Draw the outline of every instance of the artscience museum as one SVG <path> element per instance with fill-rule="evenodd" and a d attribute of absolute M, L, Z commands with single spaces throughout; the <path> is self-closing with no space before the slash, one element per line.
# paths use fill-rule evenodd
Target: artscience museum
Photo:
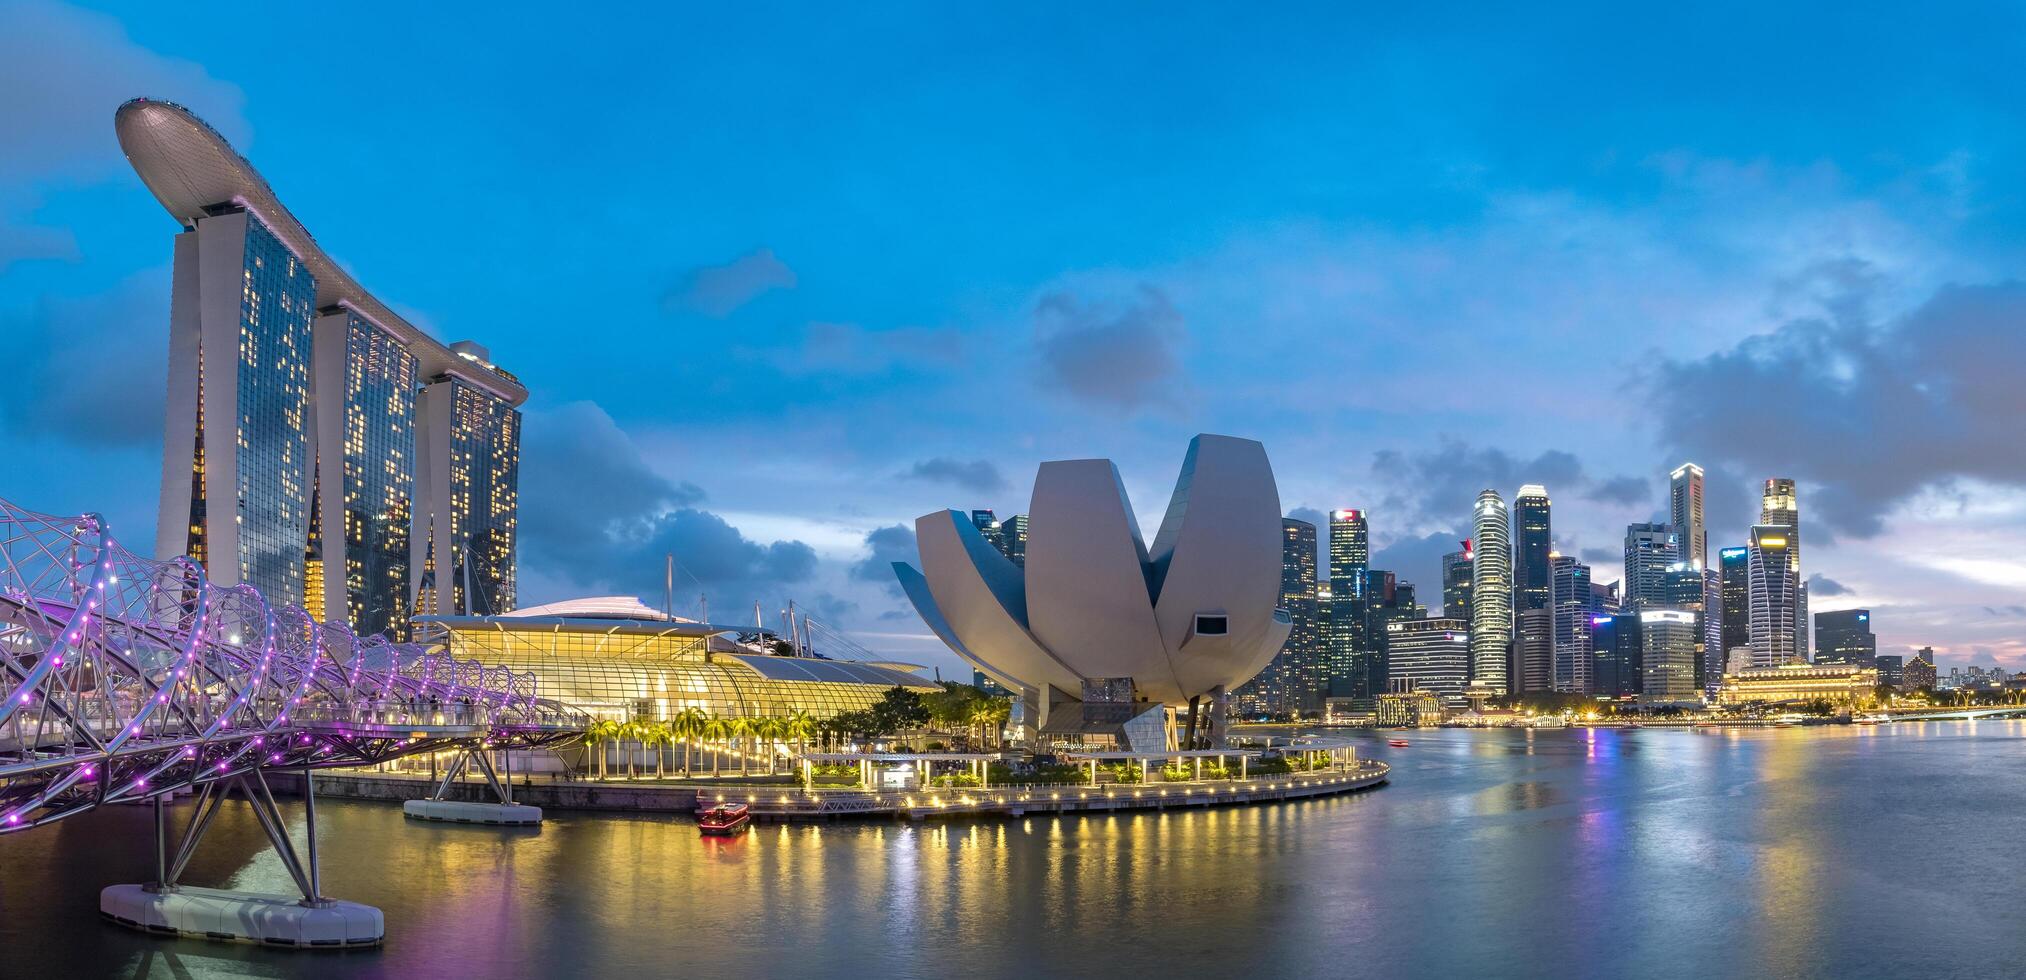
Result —
<path fill-rule="evenodd" d="M 1281 570 L 1281 503 L 1264 448 L 1258 441 L 1201 434 L 1193 439 L 1151 548 L 1145 541 L 1115 465 L 1105 458 L 1046 462 L 1038 470 L 1031 502 L 1024 568 L 1006 559 L 965 515 L 952 509 L 923 515 L 916 523 L 921 569 L 897 561 L 894 572 L 924 621 L 957 655 L 1021 696 L 1040 747 L 1063 745 L 1153 751 L 1221 744 L 1226 695 L 1264 668 L 1286 641 L 1292 621 L 1278 605 Z"/>

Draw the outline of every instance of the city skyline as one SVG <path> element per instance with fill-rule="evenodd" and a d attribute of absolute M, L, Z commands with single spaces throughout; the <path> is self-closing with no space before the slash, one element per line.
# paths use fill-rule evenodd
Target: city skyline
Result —
<path fill-rule="evenodd" d="M 741 80 L 719 104 L 700 103 L 695 78 L 623 73 L 611 87 L 569 81 L 580 54 L 521 84 L 455 53 L 355 91 L 254 57 L 303 27 L 290 12 L 251 14 L 229 49 L 164 10 L 107 15 L 49 3 L 5 7 L 10 37 L 65 40 L 9 54 L 67 97 L 17 121 L 22 150 L 0 173 L 0 315 L 17 335 L 55 340 L 0 407 L 0 451 L 58 461 L 29 502 L 55 512 L 102 506 L 139 541 L 154 537 L 173 228 L 120 158 L 108 115 L 126 97 L 184 102 L 233 138 L 338 261 L 438 340 L 481 337 L 530 385 L 520 597 L 527 604 L 599 591 L 659 596 L 664 552 L 683 558 L 685 608 L 704 590 L 718 609 L 795 599 L 901 656 L 936 652 L 888 582 L 866 572 L 905 548 L 906 520 L 930 506 L 1021 510 L 1016 477 L 1046 457 L 1115 457 L 1130 493 L 1159 494 L 1176 432 L 1221 431 L 1262 439 L 1277 462 L 1289 515 L 1326 527 L 1328 510 L 1355 506 L 1371 517 L 1371 563 L 1433 594 L 1479 489 L 1541 484 L 1556 497 L 1555 545 L 1613 581 L 1625 524 L 1669 520 L 1669 469 L 1689 458 L 1704 466 L 1709 549 L 1743 546 L 1767 476 L 1793 476 L 1808 514 L 1809 612 L 1873 609 L 1881 652 L 1937 646 L 1944 664 L 2026 665 L 2017 545 L 2026 535 L 2026 475 L 2005 452 L 1969 457 L 1987 430 L 1941 425 L 1910 441 L 1879 414 L 1860 455 L 1837 426 L 1797 411 L 1780 439 L 1742 435 L 1716 393 L 1794 365 L 1796 407 L 1840 375 L 1805 358 L 1810 344 L 1842 343 L 1880 404 L 1903 409 L 1910 380 L 1875 365 L 1920 330 L 1934 341 L 1917 365 L 1974 419 L 2005 417 L 2007 385 L 1976 370 L 2016 310 L 2017 205 L 1988 187 L 2013 151 L 1971 134 L 2017 128 L 1971 81 L 1930 63 L 1929 84 L 1977 125 L 1863 114 L 1877 145 L 1832 139 L 1838 107 L 1788 90 L 1779 117 L 1824 121 L 1740 138 L 1697 123 L 1663 70 L 1636 80 L 1665 125 L 1551 123 L 1533 148 L 1502 126 L 1475 141 L 1428 133 L 1443 167 L 1373 164 L 1329 117 L 1344 106 L 1301 93 L 1324 52 L 1287 51 L 1287 67 L 1218 59 L 1200 77 L 1256 79 L 1192 129 L 1141 145 L 1112 131 L 1127 112 L 1203 102 L 1199 87 L 1168 95 L 1103 76 L 1094 104 L 1041 94 L 1045 115 L 978 96 L 1005 126 L 947 132 L 923 167 L 972 169 L 1001 196 L 981 202 L 876 155 L 827 180 L 821 167 L 874 145 L 816 117 L 798 58 L 837 82 L 816 108 L 882 104 L 902 130 L 945 115 L 909 98 L 921 90 L 817 57 L 798 35 L 756 71 L 703 56 L 695 69 Z M 1285 100 L 1288 128 L 1324 160 L 1361 163 L 1321 186 L 1310 164 L 1214 147 L 1262 145 L 1249 123 L 1263 100 Z M 1102 167 L 1142 175 L 1124 194 L 1095 195 L 1092 173 L 1035 154 L 1063 124 Z M 552 149 L 590 132 L 610 197 L 555 196 L 536 173 L 579 179 L 592 164 Z M 1497 60 L 1421 97 L 1432 118 L 1459 111 L 1512 66 Z M 1414 87 L 1420 70 L 1365 60 L 1333 77 L 1361 87 Z M 699 123 L 671 137 L 615 120 L 685 108 Z M 1037 42 L 1012 74 L 1037 79 L 1071 54 Z M 1604 384 L 1512 386 L 1512 370 L 1617 379 Z M 340 140 L 300 111 L 307 104 L 352 114 Z M 1715 95 L 1735 109 L 1758 97 L 1752 69 Z M 517 51 L 532 41 L 489 23 L 478 46 Z M 1861 59 L 1896 43 L 1874 35 L 1827 58 Z M 391 219 L 389 202 L 428 200 L 411 228 Z M 859 26 L 852 42 L 878 52 L 890 25 Z M 1311 358 L 1304 353 L 1349 335 L 1362 352 Z M 1687 40 L 1654 53 L 1663 69 L 1691 59 Z M 572 496 L 591 481 L 609 491 L 582 514 Z M 1138 66 L 1185 49 L 1156 35 Z M 1476 51 L 1509 22 L 1448 42 Z M 954 25 L 923 22 L 897 37 L 938 37 Z M 1549 106 L 1575 97 L 1536 86 L 1521 91 Z M 992 160 L 1040 177 L 1024 192 Z M 751 132 L 734 124 L 786 110 L 791 115 Z M 396 86 L 443 94 L 395 105 Z M 1646 248 L 1652 270 L 1613 257 Z M 1572 236 L 1549 249 L 1542 227 Z M 1551 37 L 1569 24 L 1522 25 Z"/>

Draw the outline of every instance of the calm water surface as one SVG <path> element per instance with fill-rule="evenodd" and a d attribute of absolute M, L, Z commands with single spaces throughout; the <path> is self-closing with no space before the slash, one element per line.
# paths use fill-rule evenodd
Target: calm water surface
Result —
<path fill-rule="evenodd" d="M 1405 750 L 1370 741 L 1365 752 L 1396 765 L 1394 783 L 1373 792 L 1309 803 L 1117 817 L 762 827 L 741 840 L 701 840 L 683 819 L 557 813 L 539 830 L 493 830 L 405 822 L 396 806 L 330 801 L 319 809 L 326 892 L 383 908 L 389 925 L 384 949 L 343 953 L 297 953 L 141 936 L 98 921 L 96 890 L 152 874 L 151 823 L 147 809 L 120 807 L 0 840 L 0 976 L 261 977 L 931 977 L 1143 976 L 1167 969 L 1214 975 L 1436 977 L 2002 976 L 2026 973 L 2026 887 L 2017 856 L 2026 835 L 2026 722 L 1984 722 L 1707 733 L 1673 730 L 1529 732 L 1442 730 L 1414 734 Z M 185 879 L 193 884 L 286 892 L 288 880 L 243 804 L 223 811 Z"/>

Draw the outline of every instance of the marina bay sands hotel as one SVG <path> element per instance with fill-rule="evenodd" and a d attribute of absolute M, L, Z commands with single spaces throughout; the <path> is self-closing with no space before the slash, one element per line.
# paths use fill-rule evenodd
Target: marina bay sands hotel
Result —
<path fill-rule="evenodd" d="M 114 121 L 119 142 L 137 173 L 184 230 L 174 238 L 167 417 L 156 556 L 187 554 L 204 564 L 213 583 L 256 585 L 273 603 L 301 603 L 320 619 L 404 639 L 414 614 L 494 615 L 514 608 L 518 462 L 524 387 L 474 342 L 442 344 L 378 301 L 325 253 L 251 165 L 205 122 L 173 103 L 137 99 L 119 107 Z"/>

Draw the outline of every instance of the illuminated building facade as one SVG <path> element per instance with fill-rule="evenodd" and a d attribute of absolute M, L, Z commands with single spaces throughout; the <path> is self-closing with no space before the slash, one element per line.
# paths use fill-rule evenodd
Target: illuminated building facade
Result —
<path fill-rule="evenodd" d="M 1879 673 L 1880 683 L 1903 689 L 1905 664 L 1903 655 L 1882 655 L 1875 656 L 1875 665 Z"/>
<path fill-rule="evenodd" d="M 1591 567 L 1572 556 L 1556 555 L 1551 558 L 1552 575 L 1551 598 L 1554 669 L 1554 690 L 1566 693 L 1589 694 L 1591 685 L 1590 623 L 1593 613 Z"/>
<path fill-rule="evenodd" d="M 1369 527 L 1362 510 L 1341 509 L 1331 512 L 1329 550 L 1330 605 L 1325 660 L 1327 694 L 1335 696 L 1355 697 L 1367 695 L 1365 679 L 1368 673 L 1368 657 L 1362 655 L 1370 649 L 1367 619 L 1369 554 Z"/>
<path fill-rule="evenodd" d="M 1473 650 L 1467 625 L 1463 620 L 1449 617 L 1397 620 L 1386 624 L 1389 647 L 1389 690 L 1409 690 L 1433 693 L 1452 705 L 1463 705 Z"/>
<path fill-rule="evenodd" d="M 1819 700 L 1856 707 L 1868 706 L 1875 701 L 1878 672 L 1873 668 L 1845 664 L 1817 665 L 1801 663 L 1750 669 L 1725 677 L 1718 699 L 1725 705 L 1800 703 Z"/>
<path fill-rule="evenodd" d="M 1281 651 L 1261 674 L 1240 688 L 1236 696 L 1242 713 L 1257 715 L 1282 715 L 1314 712 L 1319 708 L 1323 691 L 1322 636 L 1318 597 L 1317 562 L 1317 529 L 1312 523 L 1291 518 L 1282 519 L 1282 547 L 1281 608 L 1288 610 L 1293 626 Z"/>
<path fill-rule="evenodd" d="M 1443 556 L 1442 612 L 1445 617 L 1464 619 L 1465 623 L 1471 621 L 1471 609 L 1470 596 L 1473 560 L 1472 542 L 1465 540 L 1461 551 L 1448 553 Z"/>
<path fill-rule="evenodd" d="M 1024 567 L 1029 520 L 1026 514 L 1012 516 L 1001 522 L 999 542 L 1002 553 L 1017 567 Z"/>
<path fill-rule="evenodd" d="M 1471 593 L 1472 615 L 1470 623 L 1471 685 L 1496 695 L 1507 693 L 1510 688 L 1507 662 L 1513 635 L 1513 590 L 1510 518 L 1505 502 L 1495 490 L 1487 489 L 1478 494 L 1473 516 L 1473 539 L 1475 543 Z"/>
<path fill-rule="evenodd" d="M 819 720 L 869 707 L 895 686 L 927 693 L 940 688 L 921 675 L 880 665 L 809 657 L 777 656 L 730 649 L 726 627 L 660 618 L 644 606 L 625 619 L 600 612 L 572 613 L 573 602 L 543 607 L 554 614 L 534 616 L 417 616 L 416 624 L 424 632 L 440 630 L 452 656 L 536 673 L 541 697 L 559 699 L 600 719 L 665 721 L 692 707 L 713 718 L 784 718 L 800 710 Z"/>
<path fill-rule="evenodd" d="M 1762 491 L 1761 525 L 1782 529 L 1782 536 L 1787 540 L 1786 557 L 1796 587 L 1786 601 L 1792 608 L 1790 613 L 1783 617 L 1794 622 L 1796 659 L 1806 660 L 1810 649 L 1809 636 L 1809 615 L 1805 576 L 1801 566 L 1801 533 L 1796 482 L 1788 478 L 1770 478 L 1765 481 Z"/>
<path fill-rule="evenodd" d="M 1721 548 L 1718 567 L 1720 613 L 1718 618 L 1721 656 L 1714 659 L 1727 664 L 1732 653 L 1750 647 L 1750 548 Z"/>
<path fill-rule="evenodd" d="M 1552 692 L 1555 688 L 1555 658 L 1554 611 L 1548 608 L 1521 610 L 1515 618 L 1514 671 L 1515 693 L 1531 694 Z"/>
<path fill-rule="evenodd" d="M 1754 668 L 1769 668 L 1804 661 L 1797 641 L 1795 616 L 1797 611 L 1795 596 L 1799 583 L 1788 552 L 1792 546 L 1788 527 L 1760 524 L 1752 528 L 1748 559 L 1749 604 L 1749 640 Z"/>
<path fill-rule="evenodd" d="M 1934 688 L 1938 679 L 1934 655 L 1932 648 L 1923 648 L 1912 660 L 1907 662 L 1903 669 L 1902 689 L 1909 691 Z"/>
<path fill-rule="evenodd" d="M 1703 492 L 1704 488 L 1704 471 L 1697 464 L 1684 462 L 1670 473 L 1670 520 L 1679 537 L 1680 558 L 1699 570 L 1709 567 L 1707 560 L 1707 535 L 1704 520 Z"/>
<path fill-rule="evenodd" d="M 1644 660 L 1640 617 L 1637 612 L 1626 611 L 1616 614 L 1598 615 L 1592 617 L 1593 696 L 1618 701 L 1637 701 L 1644 687 L 1643 664 Z"/>
<path fill-rule="evenodd" d="M 443 346 L 367 292 L 321 248 L 255 169 L 208 125 L 172 103 L 138 99 L 119 107 L 115 132 L 137 174 L 184 229 L 175 239 L 167 412 L 157 554 L 191 554 L 218 585 L 253 584 L 275 605 L 302 603 L 326 620 L 345 622 L 360 634 L 387 633 L 402 639 L 418 603 L 440 612 L 466 608 L 433 595 L 419 603 L 431 540 L 454 528 L 474 542 L 457 573 L 497 611 L 512 607 L 519 414 L 526 389 L 471 344 Z M 432 442 L 426 429 L 430 392 L 446 385 L 467 393 L 442 397 L 437 411 L 470 429 L 447 428 Z"/>
<path fill-rule="evenodd" d="M 516 602 L 517 499 L 521 415 L 510 403 L 457 377 L 445 376 L 424 387 L 415 400 L 418 422 L 418 517 L 411 555 L 412 564 L 422 570 L 415 606 L 417 613 L 496 615 L 514 609 Z M 461 351 L 482 358 L 483 349 L 459 344 Z"/>
<path fill-rule="evenodd" d="M 1816 647 L 1815 663 L 1844 663 L 1873 666 L 1876 659 L 1876 637 L 1871 631 L 1869 610 L 1865 609 L 1849 609 L 1816 614 L 1814 632 Z"/>
<path fill-rule="evenodd" d="M 1700 633 L 1699 618 L 1694 611 L 1686 609 L 1646 608 L 1638 612 L 1641 655 L 1639 701 L 1650 704 L 1675 704 L 1701 701 L 1703 689 L 1697 666 Z"/>
<path fill-rule="evenodd" d="M 1628 610 L 1644 606 L 1668 604 L 1667 572 L 1681 561 L 1678 535 L 1671 524 L 1636 523 L 1628 525 L 1624 541 L 1624 576 L 1621 582 L 1621 602 Z"/>
<path fill-rule="evenodd" d="M 1548 608 L 1552 582 L 1551 554 L 1552 550 L 1551 503 L 1544 486 L 1529 483 L 1521 488 L 1513 504 L 1515 547 L 1513 565 L 1516 613 Z"/>

